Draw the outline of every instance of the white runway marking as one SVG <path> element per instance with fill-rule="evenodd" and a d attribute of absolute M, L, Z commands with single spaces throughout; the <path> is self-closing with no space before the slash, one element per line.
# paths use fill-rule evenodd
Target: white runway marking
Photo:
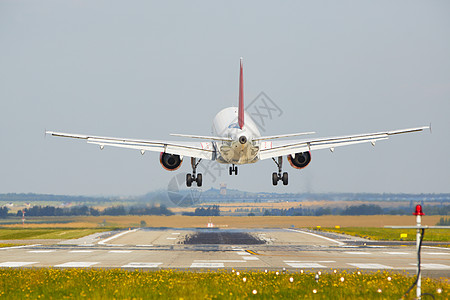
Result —
<path fill-rule="evenodd" d="M 348 264 L 356 267 L 362 269 L 392 269 L 392 267 L 380 264 L 372 263 L 346 263 Z"/>
<path fill-rule="evenodd" d="M 132 262 L 122 266 L 122 268 L 156 268 L 163 263 L 148 263 L 136 262 Z"/>
<path fill-rule="evenodd" d="M 168 237 L 166 239 L 171 240 L 175 240 L 177 239 L 172 237 Z"/>
<path fill-rule="evenodd" d="M 111 237 L 105 239 L 99 242 L 98 243 L 98 244 L 102 245 L 106 245 L 104 244 L 109 241 L 117 238 L 128 233 L 134 232 L 140 229 L 133 229 L 135 230 L 130 230 L 119 233 Z"/>
<path fill-rule="evenodd" d="M 143 244 L 141 245 L 135 245 L 138 247 L 151 247 L 154 245 L 149 244 L 147 245 Z"/>
<path fill-rule="evenodd" d="M 408 255 L 411 253 L 403 252 L 383 252 L 383 253 L 391 255 Z"/>
<path fill-rule="evenodd" d="M 194 263 L 196 262 L 192 263 L 191 268 L 224 268 L 224 263 Z"/>
<path fill-rule="evenodd" d="M 243 260 L 194 260 L 195 263 L 244 263 L 247 261 Z"/>
<path fill-rule="evenodd" d="M 108 253 L 130 253 L 133 251 L 129 250 L 112 250 L 108 251 Z"/>
<path fill-rule="evenodd" d="M 337 240 L 326 237 L 316 234 L 308 232 L 298 230 L 290 229 L 285 229 L 287 230 L 296 232 L 300 233 L 307 234 L 321 238 L 338 244 L 339 246 L 343 246 L 346 244 Z"/>
<path fill-rule="evenodd" d="M 49 253 L 57 251 L 55 250 L 32 250 L 27 252 L 31 253 Z"/>
<path fill-rule="evenodd" d="M 98 262 L 69 262 L 53 266 L 56 267 L 69 267 L 80 268 L 84 268 L 89 267 L 93 265 L 98 264 Z"/>
<path fill-rule="evenodd" d="M 345 252 L 343 253 L 349 254 L 364 255 L 368 255 L 372 254 L 368 252 L 356 251 L 347 251 L 349 252 Z"/>
<path fill-rule="evenodd" d="M 327 267 L 318 263 L 312 262 L 290 262 L 284 261 L 285 263 L 294 268 L 325 268 Z"/>
<path fill-rule="evenodd" d="M 236 251 L 244 251 L 244 249 L 240 248 L 234 248 L 231 250 Z"/>
<path fill-rule="evenodd" d="M 37 246 L 41 246 L 41 244 L 35 244 L 31 245 L 24 245 L 20 246 L 4 247 L 0 248 L 0 250 L 16 249 L 22 248 L 33 247 Z"/>
<path fill-rule="evenodd" d="M 94 251 L 92 250 L 72 250 L 68 252 L 72 253 L 90 253 Z"/>
<path fill-rule="evenodd" d="M 330 261 L 283 261 L 286 263 L 334 263 L 337 261 L 328 260 Z"/>
<path fill-rule="evenodd" d="M 76 246 L 83 247 L 87 247 L 94 246 L 94 244 L 80 244 Z"/>
<path fill-rule="evenodd" d="M 181 233 L 173 232 L 175 233 L 170 233 L 173 235 L 179 235 Z"/>
<path fill-rule="evenodd" d="M 243 251 L 239 252 L 235 252 L 239 255 L 252 255 L 250 253 Z"/>
<path fill-rule="evenodd" d="M 435 255 L 450 255 L 450 251 L 449 253 L 443 252 L 425 252 L 422 254 Z"/>
<path fill-rule="evenodd" d="M 28 265 L 38 263 L 36 262 L 3 262 L 5 263 L 0 263 L 0 267 L 20 267 Z"/>
<path fill-rule="evenodd" d="M 256 260 L 254 261 L 259 260 L 259 258 L 254 256 L 243 256 L 245 257 L 241 257 L 245 260 Z"/>
<path fill-rule="evenodd" d="M 450 266 L 442 264 L 432 264 L 434 263 L 424 264 L 422 262 L 421 267 L 424 269 L 434 269 L 432 270 L 441 269 L 450 269 Z M 417 266 L 417 264 L 411 263 L 409 264 L 412 265 Z"/>

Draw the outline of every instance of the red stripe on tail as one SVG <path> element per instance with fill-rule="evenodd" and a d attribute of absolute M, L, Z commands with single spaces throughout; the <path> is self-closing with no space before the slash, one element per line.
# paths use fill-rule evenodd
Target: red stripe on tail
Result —
<path fill-rule="evenodd" d="M 240 129 L 242 129 L 244 125 L 244 108 L 243 89 L 243 60 L 241 57 L 240 62 L 240 74 L 239 93 L 239 100 L 238 117 L 238 121 Z"/>

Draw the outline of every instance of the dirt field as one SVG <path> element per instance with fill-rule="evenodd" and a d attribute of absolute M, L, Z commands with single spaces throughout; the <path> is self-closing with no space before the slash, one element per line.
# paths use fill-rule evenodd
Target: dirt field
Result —
<path fill-rule="evenodd" d="M 145 227 L 172 227 L 179 228 L 206 227 L 211 220 L 215 227 L 234 228 L 274 228 L 301 227 L 317 227 L 315 226 L 330 227 L 338 226 L 345 227 L 382 227 L 386 225 L 415 225 L 415 216 L 396 216 L 386 215 L 364 216 L 268 216 L 242 217 L 204 217 L 182 216 L 176 216 L 116 216 L 84 217 L 66 217 L 64 223 L 58 223 L 56 218 L 46 218 L 50 223 L 30 224 L 25 224 L 25 228 L 45 228 L 68 227 L 76 228 L 87 227 L 139 227 L 142 220 L 146 223 Z M 441 216 L 423 216 L 422 225 L 435 225 L 439 220 Z M 20 225 L 4 225 L 0 227 L 22 227 L 21 223 Z M 74 222 L 67 222 L 69 220 Z"/>

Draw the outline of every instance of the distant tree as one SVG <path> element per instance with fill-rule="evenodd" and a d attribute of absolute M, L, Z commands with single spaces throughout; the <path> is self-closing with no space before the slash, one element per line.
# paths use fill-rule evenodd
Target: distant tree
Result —
<path fill-rule="evenodd" d="M 0 210 L 0 218 L 6 218 L 8 215 L 8 208 L 6 207 L 1 207 Z"/>
<path fill-rule="evenodd" d="M 355 206 L 351 206 L 346 208 L 341 214 L 344 215 L 375 215 L 382 214 L 383 212 L 382 208 L 380 206 L 371 204 L 370 205 L 362 204 L 363 205 Z"/>

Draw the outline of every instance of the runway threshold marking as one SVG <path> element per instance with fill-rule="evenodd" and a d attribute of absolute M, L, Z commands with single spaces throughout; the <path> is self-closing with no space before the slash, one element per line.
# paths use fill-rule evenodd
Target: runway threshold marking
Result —
<path fill-rule="evenodd" d="M 241 257 L 245 260 L 255 260 L 253 261 L 259 260 L 259 258 L 254 256 L 243 256 L 245 257 Z"/>
<path fill-rule="evenodd" d="M 72 250 L 68 252 L 72 253 L 90 253 L 94 251 L 92 250 Z"/>
<path fill-rule="evenodd" d="M 361 269 L 393 269 L 391 268 L 393 267 L 380 264 L 372 263 L 348 263 L 346 264 L 351 265 Z"/>
<path fill-rule="evenodd" d="M 239 254 L 237 255 L 243 255 L 241 256 L 246 255 L 251 255 L 251 254 L 245 251 L 240 251 L 235 253 Z"/>
<path fill-rule="evenodd" d="M 190 267 L 193 268 L 224 268 L 224 263 L 194 263 L 196 262 L 192 263 Z"/>
<path fill-rule="evenodd" d="M 28 253 L 49 253 L 57 251 L 55 250 L 32 250 L 28 251 Z"/>
<path fill-rule="evenodd" d="M 325 268 L 327 267 L 318 263 L 313 263 L 303 262 L 299 263 L 295 262 L 287 262 L 285 261 L 286 264 L 294 268 Z"/>
<path fill-rule="evenodd" d="M 412 253 L 402 252 L 383 252 L 384 254 L 395 255 L 408 255 Z"/>
<path fill-rule="evenodd" d="M 159 262 L 155 263 L 151 263 L 135 262 L 131 262 L 127 264 L 122 266 L 122 268 L 155 268 L 160 267 L 158 266 L 163 264 Z"/>
<path fill-rule="evenodd" d="M 77 268 L 84 268 L 92 266 L 96 264 L 98 264 L 98 262 L 69 262 L 53 266 L 56 267 L 61 267 L 66 268 L 70 267 Z"/>
<path fill-rule="evenodd" d="M 354 255 L 352 254 L 359 255 L 369 255 L 372 253 L 360 251 L 347 251 L 343 253 L 347 254 L 351 254 Z"/>
<path fill-rule="evenodd" d="M 108 251 L 108 253 L 130 253 L 133 251 L 129 250 L 112 250 Z"/>
<path fill-rule="evenodd" d="M 421 263 L 421 267 L 424 269 L 434 269 L 432 270 L 441 269 L 450 269 L 450 266 L 442 264 L 428 263 L 427 264 Z M 416 266 L 418 265 L 414 263 L 410 263 L 410 265 Z"/>
<path fill-rule="evenodd" d="M 288 228 L 289 229 L 284 229 L 286 230 L 301 233 L 310 235 L 324 239 L 338 244 L 339 246 L 343 246 L 346 244 L 337 240 L 326 237 L 316 234 L 304 231 L 292 229 Z"/>
<path fill-rule="evenodd" d="M 5 263 L 0 263 L 0 267 L 20 267 L 32 264 L 35 264 L 39 262 L 3 262 Z"/>

